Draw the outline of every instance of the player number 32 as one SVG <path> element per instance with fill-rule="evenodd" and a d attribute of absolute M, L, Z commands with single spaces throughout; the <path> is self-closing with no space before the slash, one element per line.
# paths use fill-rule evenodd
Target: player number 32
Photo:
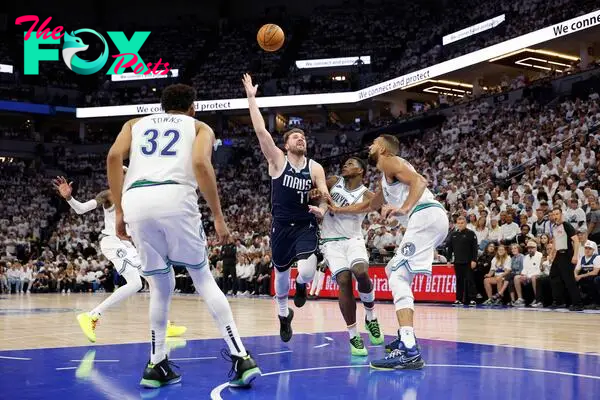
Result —
<path fill-rule="evenodd" d="M 155 129 L 149 129 L 143 135 L 146 139 L 146 143 L 141 148 L 142 154 L 149 156 L 155 154 L 159 147 L 161 147 L 159 155 L 164 156 L 174 156 L 178 153 L 171 149 L 179 139 L 180 135 L 179 131 L 171 129 L 164 131 L 160 137 L 170 139 L 169 141 L 159 139 L 159 132 Z"/>

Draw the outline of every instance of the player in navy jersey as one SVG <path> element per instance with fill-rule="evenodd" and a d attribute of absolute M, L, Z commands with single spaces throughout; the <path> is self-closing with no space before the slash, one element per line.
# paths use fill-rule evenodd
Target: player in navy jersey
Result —
<path fill-rule="evenodd" d="M 280 335 L 283 342 L 288 342 L 292 336 L 291 322 L 294 314 L 288 307 L 288 295 L 290 287 L 290 268 L 293 262 L 297 261 L 298 271 L 294 304 L 301 308 L 306 302 L 306 284 L 313 279 L 317 267 L 318 233 L 317 218 L 322 218 L 327 209 L 327 197 L 328 191 L 323 167 L 318 163 L 306 157 L 306 142 L 303 130 L 293 129 L 284 134 L 285 153 L 277 147 L 266 127 L 256 101 L 257 85 L 253 85 L 250 75 L 245 74 L 242 80 L 247 94 L 251 119 L 263 153 L 268 161 L 269 174 L 272 179 L 272 189 L 271 193 L 273 222 L 271 233 L 272 261 L 275 268 L 275 288 L 280 324 Z M 309 192 L 314 188 L 325 195 L 318 207 L 309 204 Z"/>

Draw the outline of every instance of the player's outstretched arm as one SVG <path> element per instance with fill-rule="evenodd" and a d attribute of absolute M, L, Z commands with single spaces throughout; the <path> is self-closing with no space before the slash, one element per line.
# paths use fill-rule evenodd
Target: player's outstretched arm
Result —
<path fill-rule="evenodd" d="M 359 203 L 343 207 L 329 206 L 330 211 L 336 214 L 360 214 L 369 212 L 374 210 L 371 206 L 371 201 L 374 199 L 375 195 L 373 192 L 368 191 L 364 193 L 363 201 Z"/>
<path fill-rule="evenodd" d="M 56 189 L 60 196 L 64 198 L 74 211 L 78 214 L 83 214 L 97 208 L 99 204 L 104 204 L 97 201 L 98 197 L 95 199 L 90 200 L 84 203 L 78 201 L 72 197 L 72 182 L 68 182 L 63 176 L 59 176 L 52 181 L 54 188 Z"/>
<path fill-rule="evenodd" d="M 330 199 L 328 186 L 323 167 L 318 163 L 312 160 L 313 164 L 311 171 L 312 173 L 312 179 L 316 188 L 320 193 L 321 197 L 319 199 L 319 206 L 317 207 L 309 205 L 309 211 L 317 216 L 317 217 L 322 218 L 327 210 L 328 208 L 328 203 Z"/>
<path fill-rule="evenodd" d="M 261 149 L 269 164 L 270 170 L 275 172 L 280 170 L 283 166 L 285 156 L 282 150 L 277 147 L 270 133 L 266 128 L 265 123 L 256 101 L 257 85 L 253 85 L 252 79 L 249 74 L 244 74 L 242 81 L 246 92 L 249 104 L 249 110 L 253 126 L 254 129 L 258 138 Z"/>
<path fill-rule="evenodd" d="M 226 243 L 229 239 L 229 233 L 225 223 L 217 187 L 216 176 L 212 163 L 212 155 L 215 138 L 213 130 L 206 124 L 196 120 L 196 136 L 193 147 L 192 159 L 194 171 L 199 189 L 207 203 L 213 214 L 216 232 L 221 243 Z"/>

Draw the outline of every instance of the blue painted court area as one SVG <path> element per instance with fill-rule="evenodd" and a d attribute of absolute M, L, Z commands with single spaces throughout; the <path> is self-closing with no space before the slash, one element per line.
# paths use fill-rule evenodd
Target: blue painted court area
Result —
<path fill-rule="evenodd" d="M 284 345 L 277 336 L 245 338 L 245 343 L 257 360 L 264 374 L 250 390 L 235 390 L 224 387 L 231 364 L 221 358 L 220 351 L 224 346 L 223 340 L 174 341 L 170 357 L 179 366 L 183 379 L 180 384 L 155 390 L 139 388 L 138 384 L 148 355 L 149 345 L 145 343 L 85 347 L 9 351 L 0 352 L 0 399 L 172 399 L 280 399 L 486 399 L 598 399 L 600 391 L 600 357 L 596 356 L 431 340 L 419 340 L 428 366 L 420 371 L 373 371 L 368 368 L 368 359 L 352 357 L 349 353 L 346 332 L 319 334 L 296 334 L 290 343 Z M 383 347 L 369 348 L 369 358 L 383 356 Z M 94 364 L 79 361 L 93 358 L 95 349 Z"/>

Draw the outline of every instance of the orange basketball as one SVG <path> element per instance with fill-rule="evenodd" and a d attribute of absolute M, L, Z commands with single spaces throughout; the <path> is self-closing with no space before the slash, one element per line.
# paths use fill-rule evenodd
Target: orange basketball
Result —
<path fill-rule="evenodd" d="M 268 52 L 273 52 L 278 50 L 282 47 L 285 40 L 285 35 L 282 29 L 278 25 L 272 24 L 264 24 L 259 30 L 257 34 L 257 40 L 260 47 L 264 50 Z"/>

